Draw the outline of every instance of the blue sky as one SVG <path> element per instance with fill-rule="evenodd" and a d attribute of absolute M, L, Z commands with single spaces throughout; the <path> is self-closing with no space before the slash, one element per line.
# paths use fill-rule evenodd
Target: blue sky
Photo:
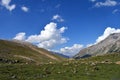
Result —
<path fill-rule="evenodd" d="M 116 32 L 117 29 L 119 33 L 120 23 L 120 1 L 118 0 L 0 0 L 0 38 L 3 39 L 15 39 L 27 41 L 36 44 L 40 47 L 47 48 L 45 49 L 51 50 L 58 51 L 64 54 L 69 55 L 73 55 L 78 52 L 78 51 L 84 47 L 89 44 L 94 44 L 99 37 L 104 35 L 104 32 L 108 30 L 115 32 Z M 45 29 L 46 25 L 48 25 L 47 29 Z M 45 34 L 49 34 L 46 38 Z M 54 31 L 51 32 L 50 29 Z M 41 31 L 42 32 L 44 33 L 42 35 Z"/>

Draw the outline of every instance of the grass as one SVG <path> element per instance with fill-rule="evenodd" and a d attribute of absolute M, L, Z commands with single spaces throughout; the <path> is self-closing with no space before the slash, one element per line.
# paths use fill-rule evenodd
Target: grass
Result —
<path fill-rule="evenodd" d="M 68 60 L 63 62 L 51 64 L 43 64 L 39 65 L 29 64 L 9 64 L 1 63 L 0 66 L 0 80 L 120 80 L 120 65 L 115 64 L 115 62 L 120 60 L 118 54 L 109 54 L 109 55 L 93 57 L 79 60 Z M 101 63 L 101 61 L 108 60 L 108 59 L 111 60 L 111 63 Z M 96 62 L 98 63 L 95 63 Z"/>
<path fill-rule="evenodd" d="M 113 62 L 120 61 L 120 53 L 110 53 L 112 54 L 107 54 L 99 56 L 95 56 L 84 59 L 80 59 L 86 61 L 87 62 L 91 61 L 94 62 L 99 61 L 100 62 L 104 61 Z"/>
<path fill-rule="evenodd" d="M 120 80 L 120 65 L 112 64 L 97 64 L 96 66 L 92 66 L 84 64 L 75 64 L 71 63 L 68 65 L 63 65 L 63 63 L 58 63 L 60 64 L 54 64 L 38 65 L 40 66 L 36 65 L 24 65 L 16 64 L 10 65 L 6 64 L 0 65 L 0 80 Z M 95 67 L 98 67 L 98 69 L 95 69 Z"/>

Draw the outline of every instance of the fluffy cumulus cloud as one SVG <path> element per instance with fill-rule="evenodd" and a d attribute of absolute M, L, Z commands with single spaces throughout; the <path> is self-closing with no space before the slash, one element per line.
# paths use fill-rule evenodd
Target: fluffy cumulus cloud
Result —
<path fill-rule="evenodd" d="M 2 6 L 9 10 L 10 11 L 14 10 L 16 7 L 16 5 L 14 4 L 10 5 L 11 1 L 12 0 L 1 0 L 1 6 Z"/>
<path fill-rule="evenodd" d="M 22 11 L 27 12 L 29 11 L 29 8 L 25 6 L 22 6 L 21 9 Z"/>
<path fill-rule="evenodd" d="M 59 15 L 57 14 L 53 16 L 52 20 L 55 20 L 59 22 L 64 22 L 64 19 Z"/>
<path fill-rule="evenodd" d="M 95 7 L 102 7 L 107 6 L 108 7 L 115 6 L 119 4 L 117 1 L 113 0 L 107 0 L 104 2 L 97 2 L 95 5 Z"/>
<path fill-rule="evenodd" d="M 25 37 L 26 33 L 22 32 L 17 34 L 16 35 L 13 39 L 17 40 L 21 40 L 24 41 L 26 37 L 26 35 Z"/>
<path fill-rule="evenodd" d="M 109 27 L 107 28 L 106 28 L 103 34 L 104 35 L 102 35 L 99 37 L 98 38 L 96 41 L 96 43 L 98 43 L 106 38 L 111 34 L 116 33 L 120 33 L 120 29 L 117 29 Z"/>
<path fill-rule="evenodd" d="M 67 47 L 61 48 L 59 52 L 60 52 L 68 56 L 73 56 L 79 52 L 83 47 L 83 45 L 79 44 L 74 44 L 73 46 L 69 47 Z"/>
<path fill-rule="evenodd" d="M 43 29 L 40 33 L 41 34 L 31 35 L 28 37 L 27 38 L 25 41 L 37 44 L 38 47 L 41 47 L 46 49 L 50 49 L 59 44 L 62 44 L 67 42 L 67 38 L 63 37 L 62 35 L 67 28 L 66 27 L 62 27 L 59 29 L 57 29 L 57 24 L 53 22 L 52 22 L 48 24 L 44 27 L 44 31 Z M 20 40 L 24 40 L 25 38 L 24 39 L 25 33 L 23 34 L 24 33 L 21 34 L 20 32 L 19 35 L 18 33 L 14 39 Z"/>
<path fill-rule="evenodd" d="M 57 24 L 53 22 L 50 22 L 50 23 L 46 25 L 42 31 L 40 31 L 40 34 L 31 35 L 27 37 L 26 38 L 26 34 L 23 32 L 16 34 L 16 35 L 13 39 L 25 41 L 36 44 L 39 48 L 40 47 L 50 50 L 51 50 L 56 46 L 60 44 L 66 43 L 68 39 L 68 38 L 63 37 L 62 35 L 65 31 L 67 29 L 66 27 L 62 27 L 58 29 L 57 28 Z M 62 48 L 58 51 L 57 52 L 61 53 L 68 56 L 72 56 L 79 52 L 83 47 L 83 45 L 79 44 L 74 44 L 74 45 L 70 47 L 66 47 Z"/>

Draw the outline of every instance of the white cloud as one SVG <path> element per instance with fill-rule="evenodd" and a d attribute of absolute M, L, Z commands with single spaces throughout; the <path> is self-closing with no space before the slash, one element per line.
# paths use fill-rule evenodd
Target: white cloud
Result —
<path fill-rule="evenodd" d="M 104 32 L 102 36 L 101 34 L 100 38 L 99 36 L 98 39 L 97 39 L 95 44 L 96 44 L 108 37 L 110 34 L 115 33 L 120 33 L 120 29 L 110 28 L 112 27 L 107 27 Z"/>
<path fill-rule="evenodd" d="M 65 20 L 59 15 L 57 14 L 53 16 L 52 20 L 55 20 L 59 22 L 63 22 Z"/>
<path fill-rule="evenodd" d="M 1 5 L 10 11 L 14 10 L 16 7 L 16 5 L 14 4 L 10 5 L 11 1 L 12 0 L 1 0 Z"/>
<path fill-rule="evenodd" d="M 59 29 L 57 29 L 57 24 L 53 22 L 52 22 L 48 24 L 43 28 L 45 29 L 41 31 L 40 34 L 36 35 L 32 35 L 28 37 L 28 39 L 26 41 L 34 43 L 37 43 L 39 47 L 45 48 L 48 49 L 52 48 L 58 44 L 62 44 L 67 42 L 67 39 L 62 36 L 62 33 L 64 33 L 64 31 L 68 28 L 64 27 L 63 27 Z"/>
<path fill-rule="evenodd" d="M 73 46 L 69 47 L 67 47 L 61 48 L 59 52 L 60 52 L 68 56 L 73 56 L 79 52 L 83 47 L 83 45 L 79 44 L 74 44 Z"/>
<path fill-rule="evenodd" d="M 94 2 L 97 0 L 90 0 L 88 1 Z"/>
<path fill-rule="evenodd" d="M 114 0 L 107 0 L 104 2 L 97 2 L 95 5 L 95 7 L 102 7 L 106 6 L 109 7 L 118 5 L 118 2 Z"/>
<path fill-rule="evenodd" d="M 90 47 L 91 46 L 95 44 L 87 44 L 86 47 Z"/>
<path fill-rule="evenodd" d="M 46 49 L 50 49 L 57 45 L 61 44 L 66 43 L 68 39 L 62 36 L 62 35 L 67 28 L 66 27 L 62 27 L 59 29 L 57 29 L 57 24 L 53 22 L 52 22 L 48 24 L 43 28 L 45 29 L 41 31 L 40 34 L 32 35 L 29 36 L 25 41 L 29 42 L 34 43 L 39 47 L 45 48 Z M 25 38 L 25 33 L 19 33 L 19 35 L 18 33 L 14 39 L 20 40 L 24 40 Z"/>
<path fill-rule="evenodd" d="M 28 12 L 29 10 L 27 7 L 23 6 L 22 5 L 21 10 L 25 11 L 23 12 Z"/>
<path fill-rule="evenodd" d="M 114 9 L 112 13 L 115 14 L 120 13 L 120 10 L 119 9 L 115 9 L 115 11 Z"/>
<path fill-rule="evenodd" d="M 21 40 L 25 40 L 26 36 L 24 35 L 27 35 L 23 32 L 16 34 L 16 36 L 12 39 Z"/>
<path fill-rule="evenodd" d="M 56 46 L 56 45 L 66 43 L 68 41 L 64 38 L 60 38 L 62 39 L 57 40 L 59 39 L 49 39 L 51 40 L 44 41 L 38 44 L 38 47 L 41 47 L 46 49 L 50 49 Z"/>

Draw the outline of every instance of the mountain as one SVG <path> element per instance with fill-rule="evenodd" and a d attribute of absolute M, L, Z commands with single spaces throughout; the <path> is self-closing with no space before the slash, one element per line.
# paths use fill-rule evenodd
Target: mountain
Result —
<path fill-rule="evenodd" d="M 23 41 L 13 40 L 9 41 L 11 40 L 0 40 L 0 62 L 5 63 L 27 63 L 25 64 L 32 63 L 38 64 L 49 63 L 60 62 L 64 60 L 65 59 L 57 55 L 53 54 L 50 52 L 42 48 L 38 48 L 38 47 L 29 43 Z"/>
<path fill-rule="evenodd" d="M 83 49 L 76 55 L 73 57 L 77 59 L 82 58 L 93 56 L 106 54 L 111 53 L 120 53 L 120 33 L 114 33 L 110 35 L 105 39 L 97 44 L 94 45 L 87 48 Z"/>
<path fill-rule="evenodd" d="M 60 56 L 66 58 L 71 58 L 68 56 L 58 52 L 53 52 L 52 50 L 52 53 Z"/>

